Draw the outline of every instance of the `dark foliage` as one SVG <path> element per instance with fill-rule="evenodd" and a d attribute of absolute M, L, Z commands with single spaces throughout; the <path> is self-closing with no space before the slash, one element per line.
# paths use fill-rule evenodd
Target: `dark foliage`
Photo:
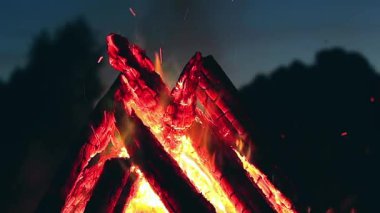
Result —
<path fill-rule="evenodd" d="M 261 75 L 255 78 L 253 82 L 241 89 L 241 96 L 246 105 L 254 124 L 254 137 L 260 153 L 259 158 L 267 173 L 279 186 L 283 188 L 305 209 L 309 205 L 313 212 L 325 212 L 329 208 L 334 208 L 336 212 L 346 212 L 353 206 L 364 212 L 374 212 L 376 203 L 377 170 L 379 161 L 380 125 L 380 77 L 369 64 L 363 56 L 336 48 L 322 51 L 317 54 L 315 63 L 309 66 L 299 62 L 294 62 L 287 67 L 278 68 L 269 76 Z"/>
<path fill-rule="evenodd" d="M 1 155 L 2 168 L 1 177 L 1 208 L 13 212 L 33 211 L 39 200 L 48 186 L 54 173 L 68 148 L 78 135 L 93 107 L 95 99 L 99 96 L 101 89 L 98 73 L 100 66 L 96 63 L 100 53 L 100 48 L 97 44 L 91 30 L 84 20 L 79 19 L 63 26 L 54 33 L 42 32 L 34 41 L 26 65 L 15 70 L 9 81 L 0 85 L 0 92 L 1 104 L 0 108 L 1 118 L 1 146 L 3 151 Z"/>

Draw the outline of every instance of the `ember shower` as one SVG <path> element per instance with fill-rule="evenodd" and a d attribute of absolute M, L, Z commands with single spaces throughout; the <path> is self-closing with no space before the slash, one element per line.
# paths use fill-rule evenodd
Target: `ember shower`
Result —
<path fill-rule="evenodd" d="M 127 39 L 119 35 L 111 34 L 107 38 L 109 61 L 112 67 L 121 73 L 111 88 L 99 103 L 93 114 L 92 120 L 81 143 L 68 159 L 68 166 L 61 169 L 60 178 L 50 190 L 38 209 L 49 212 L 231 212 L 296 212 L 295 206 L 282 194 L 256 166 L 254 162 L 254 144 L 248 131 L 250 124 L 239 104 L 236 89 L 217 63 L 211 56 L 203 57 L 200 53 L 196 53 L 184 68 L 174 89 L 170 92 L 152 62 L 138 46 L 129 43 Z"/>

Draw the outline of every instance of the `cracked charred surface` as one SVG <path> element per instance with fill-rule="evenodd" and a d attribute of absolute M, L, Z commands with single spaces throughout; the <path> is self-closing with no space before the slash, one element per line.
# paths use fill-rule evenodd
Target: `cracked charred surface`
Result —
<path fill-rule="evenodd" d="M 272 211 L 283 212 L 295 212 L 294 206 L 266 177 L 254 164 L 255 151 L 249 130 L 251 126 L 239 103 L 236 89 L 220 67 L 211 56 L 203 57 L 200 53 L 196 53 L 185 67 L 176 85 L 170 93 L 160 76 L 154 69 L 153 63 L 138 46 L 129 43 L 127 39 L 119 35 L 111 34 L 107 38 L 109 61 L 111 66 L 122 73 L 105 97 L 101 100 L 96 109 L 91 124 L 84 135 L 83 142 L 79 144 L 69 157 L 68 166 L 63 167 L 56 185 L 51 188 L 48 198 L 41 206 L 41 210 L 60 210 L 64 212 L 82 212 L 86 207 L 91 208 L 98 203 L 94 201 L 99 197 L 111 197 L 110 206 L 118 211 L 125 211 L 131 201 L 140 189 L 142 181 L 146 180 L 169 212 L 185 212 L 192 209 L 207 212 L 268 212 Z M 107 182 L 104 166 L 107 159 L 126 158 L 132 162 L 132 166 L 125 168 L 125 174 L 134 174 L 122 179 L 119 189 L 100 190 Z M 203 140 L 196 132 L 206 129 L 212 129 L 207 131 L 208 140 Z M 119 172 L 115 172 L 109 179 L 117 178 Z M 203 111 L 197 108 L 197 100 L 203 107 Z M 202 183 L 201 176 L 206 178 Z M 73 153 L 80 153 L 76 157 Z M 127 207 L 123 206 L 124 201 Z"/>

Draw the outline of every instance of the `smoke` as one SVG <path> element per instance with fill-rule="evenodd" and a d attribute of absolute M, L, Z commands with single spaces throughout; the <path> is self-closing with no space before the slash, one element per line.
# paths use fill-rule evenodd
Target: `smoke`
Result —
<path fill-rule="evenodd" d="M 137 25 L 137 31 L 144 39 L 143 47 L 150 52 L 156 51 L 161 47 L 164 52 L 164 65 L 165 71 L 175 78 L 192 55 L 197 51 L 201 51 L 204 55 L 211 54 L 215 55 L 217 59 L 222 58 L 224 54 L 233 54 L 228 52 L 230 45 L 238 40 L 236 37 L 240 32 L 234 32 L 234 26 L 243 24 L 238 20 L 245 14 L 242 13 L 245 3 L 234 3 L 230 1 L 217 1 L 185 0 L 179 1 L 167 0 L 157 1 L 151 0 L 149 1 L 139 1 L 144 5 L 136 5 L 136 10 L 141 9 L 141 17 Z M 244 35 L 244 31 L 240 35 Z"/>
<path fill-rule="evenodd" d="M 101 30 L 100 36 L 104 38 L 105 35 L 110 32 L 120 33 L 126 36 L 134 43 L 136 43 L 146 50 L 151 59 L 154 59 L 154 52 L 158 52 L 161 47 L 163 51 L 163 65 L 166 77 L 169 77 L 169 82 L 174 82 L 185 64 L 196 51 L 201 51 L 204 55 L 213 54 L 223 67 L 224 64 L 232 64 L 231 60 L 235 60 L 234 51 L 230 49 L 232 45 L 242 46 L 238 44 L 247 36 L 251 34 L 242 19 L 249 13 L 248 1 L 212 0 L 208 1 L 196 0 L 147 0 L 141 1 L 133 0 L 127 1 L 113 0 L 106 3 L 101 3 L 93 4 L 91 9 L 87 8 L 87 14 L 95 27 Z M 229 70 L 239 70 L 227 65 L 226 73 Z M 135 17 L 130 13 L 129 8 L 132 8 L 136 15 Z M 239 28 L 239 31 L 233 30 Z"/>

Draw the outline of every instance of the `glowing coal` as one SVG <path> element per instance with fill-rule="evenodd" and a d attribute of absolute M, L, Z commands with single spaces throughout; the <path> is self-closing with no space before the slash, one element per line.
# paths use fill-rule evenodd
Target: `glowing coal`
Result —
<path fill-rule="evenodd" d="M 40 208 L 52 211 L 56 208 L 63 212 L 103 211 L 110 212 L 289 212 L 296 212 L 294 205 L 283 195 L 255 165 L 253 159 L 255 149 L 249 131 L 249 122 L 239 104 L 236 89 L 220 67 L 211 56 L 204 57 L 198 52 L 186 65 L 171 93 L 161 78 L 162 49 L 156 56 L 156 64 L 152 62 L 138 46 L 129 43 L 127 39 L 119 35 L 112 34 L 107 37 L 109 64 L 121 73 L 111 89 L 101 101 L 94 113 L 94 118 L 88 129 L 83 142 L 78 148 L 78 155 L 70 161 L 72 169 L 62 170 L 62 181 L 50 192 L 47 207 L 42 204 Z M 111 175 L 109 171 L 114 171 L 115 176 Z M 197 106 L 198 101 L 203 109 Z M 118 164 L 112 161 L 118 159 Z"/>

